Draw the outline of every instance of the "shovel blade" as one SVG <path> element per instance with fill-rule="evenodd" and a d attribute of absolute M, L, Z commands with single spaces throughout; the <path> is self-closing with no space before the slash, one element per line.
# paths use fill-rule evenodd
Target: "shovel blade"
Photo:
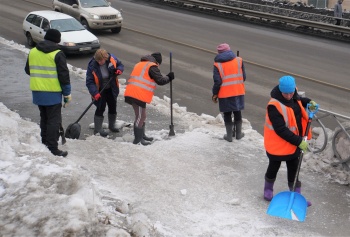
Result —
<path fill-rule="evenodd" d="M 285 192 L 278 193 L 277 195 L 273 197 L 267 211 L 267 214 L 274 216 L 302 222 L 305 220 L 307 212 L 307 201 L 304 196 L 298 193 L 289 191 L 285 191 Z"/>
<path fill-rule="evenodd" d="M 67 127 L 65 135 L 66 138 L 75 139 L 79 139 L 80 134 L 81 130 L 81 127 L 79 123 L 74 123 L 72 124 L 71 124 Z"/>

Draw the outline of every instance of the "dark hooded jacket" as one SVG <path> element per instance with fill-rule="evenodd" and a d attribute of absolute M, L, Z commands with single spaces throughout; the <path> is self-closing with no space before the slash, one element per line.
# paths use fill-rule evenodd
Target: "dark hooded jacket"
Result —
<path fill-rule="evenodd" d="M 71 94 L 71 88 L 69 72 L 67 65 L 66 58 L 65 54 L 61 51 L 55 55 L 55 60 L 57 71 L 58 79 L 61 86 L 62 92 L 52 92 L 36 91 L 32 91 L 33 99 L 33 104 L 44 106 L 48 106 L 57 104 L 62 103 L 62 95 L 66 96 Z M 45 53 L 49 53 L 59 49 L 58 44 L 48 40 L 45 40 L 38 43 L 36 47 L 39 51 L 41 51 Z M 29 62 L 29 58 L 28 56 L 25 68 L 25 72 L 30 76 Z"/>
<path fill-rule="evenodd" d="M 296 135 L 287 128 L 283 116 L 279 112 L 276 107 L 272 105 L 268 105 L 267 110 L 269 118 L 276 133 L 278 135 L 283 139 L 296 146 L 297 146 L 295 153 L 291 155 L 282 156 L 278 156 L 270 154 L 266 152 L 268 157 L 273 160 L 280 161 L 285 161 L 294 159 L 299 157 L 300 151 L 298 147 L 302 140 L 305 134 L 301 134 L 302 132 L 302 116 L 301 109 L 297 101 L 300 100 L 305 109 L 307 105 L 311 100 L 310 98 L 304 97 L 299 96 L 296 89 L 294 95 L 290 101 L 286 100 L 283 96 L 277 85 L 271 92 L 271 97 L 277 100 L 283 104 L 293 109 L 298 127 L 299 135 Z"/>
<path fill-rule="evenodd" d="M 158 66 L 151 66 L 149 69 L 149 76 L 154 80 L 157 85 L 164 85 L 170 82 L 170 80 L 168 76 L 163 76 L 160 71 Z M 128 96 L 125 97 L 125 102 L 130 104 L 135 103 L 140 106 L 144 108 L 145 108 L 146 104 L 145 102 L 144 102 Z M 140 61 L 142 62 L 147 61 L 153 62 L 157 64 L 158 64 L 156 60 L 153 56 L 149 55 L 144 55 L 146 56 L 142 56 Z"/>
<path fill-rule="evenodd" d="M 219 98 L 219 108 L 220 112 L 224 112 L 239 111 L 244 109 L 244 95 L 240 95 L 238 96 L 234 96 L 226 98 Z M 230 61 L 236 58 L 236 54 L 230 50 L 217 54 L 214 60 L 214 62 L 218 62 L 222 63 L 225 62 Z M 222 82 L 222 80 L 219 72 L 217 68 L 214 66 L 213 70 L 213 74 L 214 84 L 212 90 L 213 95 L 218 95 Z M 242 69 L 244 82 L 246 78 L 245 68 L 242 60 Z"/>

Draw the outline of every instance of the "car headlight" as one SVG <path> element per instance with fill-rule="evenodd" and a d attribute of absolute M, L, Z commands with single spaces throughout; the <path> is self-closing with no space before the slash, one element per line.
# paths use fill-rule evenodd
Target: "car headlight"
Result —
<path fill-rule="evenodd" d="M 100 19 L 100 16 L 93 14 L 91 14 L 92 18 L 96 20 Z"/>
<path fill-rule="evenodd" d="M 98 44 L 99 42 L 99 40 L 96 40 L 92 41 L 92 44 Z"/>
<path fill-rule="evenodd" d="M 63 42 L 62 45 L 64 46 L 73 47 L 71 46 L 76 46 L 76 44 L 72 42 Z"/>

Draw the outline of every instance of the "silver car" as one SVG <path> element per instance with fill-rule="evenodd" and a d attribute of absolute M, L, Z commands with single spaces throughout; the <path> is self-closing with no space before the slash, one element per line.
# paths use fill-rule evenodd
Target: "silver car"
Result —
<path fill-rule="evenodd" d="M 69 54 L 90 53 L 94 52 L 101 47 L 98 39 L 95 35 L 88 31 L 83 27 L 79 21 L 68 15 L 61 13 L 49 10 L 44 10 L 42 11 L 34 11 L 29 13 L 25 18 L 23 22 L 23 30 L 26 37 L 28 45 L 32 47 L 37 43 L 43 40 L 47 30 L 51 28 L 59 30 L 61 34 L 61 41 L 59 44 L 60 48 L 64 53 Z"/>
<path fill-rule="evenodd" d="M 110 6 L 111 4 L 105 0 L 53 0 L 53 10 L 67 14 L 73 17 L 82 23 L 83 26 L 88 30 L 110 30 L 114 33 L 118 33 L 121 31 L 123 20 L 122 16 L 120 12 L 114 8 Z"/>

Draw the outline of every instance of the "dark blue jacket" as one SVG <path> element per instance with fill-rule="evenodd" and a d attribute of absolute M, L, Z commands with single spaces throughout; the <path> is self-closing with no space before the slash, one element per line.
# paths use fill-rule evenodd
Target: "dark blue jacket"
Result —
<path fill-rule="evenodd" d="M 220 112 L 224 112 L 239 111 L 244 109 L 244 95 L 239 95 L 241 96 L 236 96 L 225 98 L 219 98 L 219 106 Z M 222 82 L 222 80 L 219 72 L 217 68 L 214 65 L 213 72 L 213 76 L 214 84 L 212 90 L 213 95 L 218 95 Z M 230 61 L 236 58 L 236 55 L 230 50 L 231 51 L 226 51 L 222 53 L 217 54 L 214 60 L 216 62 L 225 62 Z M 244 65 L 242 60 L 242 69 L 244 81 L 246 80 L 246 75 Z"/>
<path fill-rule="evenodd" d="M 100 68 L 100 66 L 97 61 L 93 58 L 89 62 L 86 74 L 86 85 L 91 95 L 94 96 L 100 92 L 104 86 L 103 84 L 102 75 Z M 124 66 L 120 60 L 118 60 L 118 58 L 112 54 L 110 54 L 110 57 L 113 57 L 117 63 L 117 67 L 113 70 L 109 70 L 110 72 L 110 78 L 113 77 L 113 78 L 110 82 L 110 86 L 114 97 L 116 100 L 119 94 L 119 88 L 116 83 L 116 79 L 115 81 L 116 76 L 115 71 L 118 70 L 124 71 Z M 99 82 L 99 88 L 97 88 L 94 77 L 93 72 L 95 72 L 98 78 Z M 104 63 L 108 66 L 110 63 L 110 58 Z"/>

